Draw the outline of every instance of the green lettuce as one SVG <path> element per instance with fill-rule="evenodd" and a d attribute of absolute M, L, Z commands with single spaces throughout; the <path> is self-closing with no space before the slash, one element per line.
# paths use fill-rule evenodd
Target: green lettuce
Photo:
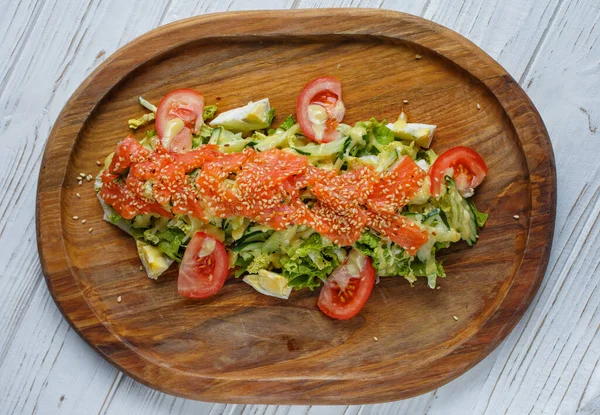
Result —
<path fill-rule="evenodd" d="M 281 130 L 286 131 L 292 127 L 296 122 L 292 115 L 288 115 L 286 119 L 276 128 Z"/>
<path fill-rule="evenodd" d="M 437 248 L 433 246 L 432 251 L 428 259 L 424 262 L 415 257 L 411 257 L 403 248 L 389 241 L 384 241 L 380 237 L 369 231 L 362 234 L 360 239 L 354 245 L 355 248 L 370 258 L 373 266 L 378 276 L 402 276 L 410 282 L 411 286 L 417 279 L 417 277 L 427 277 L 429 287 L 435 288 L 437 278 L 446 276 L 441 264 L 435 258 L 435 252 Z"/>
<path fill-rule="evenodd" d="M 209 106 L 205 106 L 203 112 L 203 120 L 206 120 L 214 117 L 218 109 L 216 105 L 207 105 Z"/>
<path fill-rule="evenodd" d="M 134 130 L 153 121 L 155 118 L 155 113 L 147 113 L 142 116 L 136 119 L 129 119 L 128 122 L 129 128 Z"/>
<path fill-rule="evenodd" d="M 322 237 L 318 234 L 314 233 L 297 247 L 290 249 L 287 255 L 282 255 L 280 259 L 282 267 L 282 273 L 288 280 L 288 285 L 297 289 L 308 288 L 312 290 L 322 284 L 328 277 L 340 264 L 344 255 L 338 247 L 332 244 L 324 246 Z"/>
<path fill-rule="evenodd" d="M 112 224 L 116 225 L 122 218 L 120 215 L 115 212 L 111 212 L 113 213 L 108 214 L 108 218 Z"/>
<path fill-rule="evenodd" d="M 184 241 L 186 241 L 187 237 L 185 233 L 179 229 L 175 228 L 170 228 L 166 230 L 156 234 L 159 240 L 157 246 L 164 254 L 178 262 L 181 262 L 185 248 Z"/>
<path fill-rule="evenodd" d="M 169 257 L 177 262 L 181 262 L 189 236 L 181 228 L 186 229 L 187 224 L 183 220 L 174 219 L 170 221 L 165 218 L 150 217 L 149 215 L 138 215 L 135 219 L 144 219 L 130 221 L 131 224 L 130 231 L 133 237 L 137 239 L 142 240 L 156 247 Z"/>
<path fill-rule="evenodd" d="M 373 136 L 378 143 L 382 145 L 387 145 L 395 140 L 395 136 L 392 130 L 386 126 L 386 121 L 384 120 L 380 123 L 375 119 L 373 118 L 371 119 Z"/>
<path fill-rule="evenodd" d="M 471 210 L 475 217 L 477 226 L 478 227 L 480 228 L 484 226 L 487 220 L 489 215 L 486 213 L 480 212 L 476 207 L 474 201 L 470 198 L 467 199 L 467 201 Z"/>

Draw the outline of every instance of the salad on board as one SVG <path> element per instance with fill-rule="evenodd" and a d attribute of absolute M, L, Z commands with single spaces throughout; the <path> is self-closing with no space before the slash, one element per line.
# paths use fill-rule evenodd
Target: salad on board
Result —
<path fill-rule="evenodd" d="M 273 127 L 274 111 L 267 98 L 217 114 L 217 106 L 206 104 L 202 95 L 192 89 L 178 89 L 167 94 L 156 106 L 140 97 L 138 102 L 150 112 L 129 122 L 130 129 L 149 128 L 140 142 L 130 134 L 119 142 L 114 152 L 107 157 L 94 185 L 107 220 L 135 238 L 138 253 L 149 278 L 156 279 L 175 262 L 179 263 L 178 293 L 189 298 L 207 298 L 219 292 L 228 277 L 238 277 L 262 294 L 287 299 L 293 289 L 321 289 L 317 306 L 329 317 L 347 320 L 360 312 L 380 276 L 402 276 L 412 285 L 420 276 L 434 289 L 438 278 L 446 276 L 436 253 L 463 239 L 469 246 L 477 242 L 478 234 L 488 215 L 478 211 L 471 197 L 489 171 L 480 155 L 468 147 L 455 147 L 438 156 L 430 147 L 437 126 L 409 122 L 403 111 L 393 124 L 372 119 L 349 125 L 342 123 L 345 111 L 340 80 L 324 76 L 309 82 L 297 97 L 296 113 Z"/>

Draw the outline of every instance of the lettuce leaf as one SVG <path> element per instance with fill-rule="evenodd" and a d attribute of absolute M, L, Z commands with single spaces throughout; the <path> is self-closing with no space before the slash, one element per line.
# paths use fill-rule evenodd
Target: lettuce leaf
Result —
<path fill-rule="evenodd" d="M 415 257 L 411 257 L 403 248 L 389 241 L 383 240 L 378 236 L 369 231 L 362 234 L 360 239 L 353 245 L 357 250 L 370 257 L 373 266 L 378 276 L 402 276 L 410 282 L 411 286 L 417 279 L 417 277 L 427 277 L 429 287 L 435 288 L 437 278 L 446 276 L 441 264 L 435 258 L 435 252 L 437 248 L 433 245 L 431 254 L 426 262 L 421 261 Z"/>
<path fill-rule="evenodd" d="M 395 140 L 395 136 L 392 130 L 386 126 L 386 122 L 384 119 L 380 124 L 376 119 L 372 118 L 371 120 L 373 132 L 374 137 L 377 142 L 382 145 L 387 145 Z"/>
<path fill-rule="evenodd" d="M 209 106 L 205 106 L 203 112 L 203 120 L 206 120 L 214 117 L 218 109 L 216 105 L 207 105 Z"/>
<path fill-rule="evenodd" d="M 474 202 L 471 198 L 467 198 L 469 199 L 466 199 L 473 214 L 474 214 L 477 226 L 478 227 L 480 228 L 484 226 L 488 218 L 489 214 L 487 213 L 480 212 L 476 207 Z"/>
<path fill-rule="evenodd" d="M 178 228 L 170 228 L 166 230 L 156 234 L 159 240 L 157 247 L 166 255 L 178 262 L 181 262 L 185 249 L 184 242 L 187 238 L 186 234 Z"/>
<path fill-rule="evenodd" d="M 277 127 L 277 129 L 280 129 L 286 131 L 290 128 L 295 124 L 295 120 L 292 115 L 288 115 L 284 122 Z"/>
<path fill-rule="evenodd" d="M 328 277 L 341 263 L 340 252 L 339 248 L 333 244 L 324 246 L 322 237 L 318 234 L 314 233 L 297 247 L 289 250 L 288 255 L 282 255 L 280 259 L 283 274 L 288 280 L 288 285 L 297 289 L 308 288 L 312 290 L 322 284 Z"/>
<path fill-rule="evenodd" d="M 152 113 L 147 113 L 140 117 L 136 119 L 129 119 L 128 122 L 129 128 L 134 130 L 153 121 L 155 118 L 155 113 L 151 112 Z"/>

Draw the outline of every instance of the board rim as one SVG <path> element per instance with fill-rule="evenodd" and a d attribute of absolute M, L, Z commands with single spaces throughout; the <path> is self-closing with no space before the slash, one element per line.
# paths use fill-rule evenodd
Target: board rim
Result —
<path fill-rule="evenodd" d="M 410 397 L 436 388 L 459 376 L 486 356 L 510 333 L 531 302 L 543 278 L 550 254 L 556 207 L 556 175 L 552 146 L 543 122 L 532 102 L 512 77 L 495 61 L 467 39 L 449 29 L 419 17 L 397 12 L 375 9 L 309 9 L 302 10 L 230 12 L 198 16 L 175 22 L 150 31 L 122 47 L 92 72 L 73 94 L 59 115 L 48 138 L 40 170 L 36 206 L 36 232 L 42 270 L 50 292 L 59 309 L 72 327 L 89 345 L 114 366 L 147 386 L 185 398 L 234 403 L 306 404 L 358 404 L 382 402 Z M 98 102 L 124 77 L 149 60 L 192 40 L 220 37 L 267 37 L 314 36 L 333 33 L 338 36 L 369 35 L 404 41 L 429 49 L 455 64 L 485 85 L 505 111 L 515 131 L 527 163 L 531 202 L 527 241 L 518 270 L 504 298 L 477 331 L 449 353 L 427 364 L 427 369 L 442 360 L 454 368 L 424 382 L 410 382 L 409 374 L 387 375 L 385 388 L 374 388 L 371 393 L 358 396 L 336 393 L 336 387 L 355 380 L 281 379 L 264 379 L 260 382 L 277 382 L 281 392 L 270 395 L 252 395 L 253 386 L 244 380 L 225 380 L 238 394 L 226 394 L 212 386 L 220 378 L 192 376 L 196 381 L 204 384 L 180 388 L 166 387 L 164 382 L 183 374 L 179 370 L 161 367 L 134 352 L 106 327 L 81 294 L 77 296 L 78 286 L 74 278 L 70 287 L 59 283 L 62 278 L 72 274 L 63 239 L 61 212 L 48 207 L 60 205 L 64 174 L 79 133 Z M 168 34 L 168 40 L 162 41 L 155 51 L 146 52 L 147 58 L 126 58 L 129 51 L 150 40 L 156 41 Z M 253 21 L 268 19 L 275 22 L 285 12 L 285 27 L 273 25 L 271 31 L 253 32 Z M 342 21 L 334 30 L 328 30 L 327 25 L 313 26 L 305 23 L 311 19 Z M 363 23 L 370 20 L 377 21 L 383 19 L 391 24 L 373 32 Z M 228 33 L 212 34 L 206 27 L 225 27 Z M 100 82 L 107 77 L 108 69 L 119 74 L 114 81 Z M 546 155 L 546 161 L 527 156 L 535 150 Z M 465 351 L 470 357 L 467 363 L 454 358 Z M 348 17 L 361 18 L 363 26 L 357 28 Z M 293 389 L 304 387 L 311 391 L 307 394 L 299 394 Z M 65 304 L 78 309 L 77 315 L 67 312 Z M 355 383 L 344 387 L 349 391 L 361 387 Z M 459 45 L 463 50 L 458 52 L 451 51 L 449 47 Z M 186 38 L 189 28 L 196 28 L 194 35 Z M 56 169 L 56 158 L 66 161 Z M 425 35 L 433 37 L 425 43 L 420 43 Z M 56 257 L 56 244 L 60 246 L 60 255 Z M 419 29 L 408 33 L 406 26 Z M 222 23 L 234 20 L 235 26 Z M 364 384 L 373 383 L 374 379 L 366 379 Z M 51 160 L 54 170 L 47 170 Z M 522 271 L 527 277 L 517 278 Z M 74 109 L 83 104 L 83 111 Z M 543 224 L 539 230 L 535 223 Z M 124 364 L 129 359 L 135 363 Z"/>

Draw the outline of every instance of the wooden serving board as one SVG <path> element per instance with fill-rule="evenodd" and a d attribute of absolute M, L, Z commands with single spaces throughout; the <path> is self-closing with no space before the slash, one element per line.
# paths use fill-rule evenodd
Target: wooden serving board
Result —
<path fill-rule="evenodd" d="M 465 38 L 437 24 L 406 14 L 372 10 L 323 9 L 215 14 L 183 20 L 148 33 L 120 49 L 87 78 L 64 107 L 49 137 L 40 173 L 37 206 L 37 230 L 39 250 L 48 287 L 62 313 L 80 335 L 112 364 L 146 385 L 175 395 L 207 401 L 291 404 L 355 404 L 397 400 L 431 390 L 462 374 L 494 349 L 520 319 L 542 280 L 551 248 L 555 212 L 556 182 L 552 148 L 542 121 L 528 97 L 502 67 Z M 433 147 L 439 153 L 458 144 L 475 148 L 489 165 L 489 176 L 477 190 L 476 203 L 491 216 L 473 249 L 461 243 L 442 256 L 448 277 L 440 281 L 441 289 L 430 290 L 423 279 L 412 288 L 402 277 L 381 279 L 361 314 L 349 321 L 333 321 L 316 309 L 317 292 L 294 292 L 288 301 L 260 295 L 241 281 L 229 281 L 217 296 L 197 302 L 177 295 L 175 266 L 157 282 L 144 277 L 132 238 L 102 220 L 102 211 L 89 181 L 79 186 L 76 179 L 80 172 L 97 174 L 96 160 L 102 160 L 128 132 L 127 120 L 144 112 L 135 99 L 140 94 L 155 104 L 169 90 L 185 87 L 200 91 L 210 105 L 216 103 L 224 110 L 269 96 L 278 114 L 275 124 L 294 111 L 297 95 L 307 81 L 326 74 L 341 79 L 347 111 L 344 121 L 350 124 L 374 116 L 394 121 L 402 109 L 412 121 L 439 125 Z"/>

